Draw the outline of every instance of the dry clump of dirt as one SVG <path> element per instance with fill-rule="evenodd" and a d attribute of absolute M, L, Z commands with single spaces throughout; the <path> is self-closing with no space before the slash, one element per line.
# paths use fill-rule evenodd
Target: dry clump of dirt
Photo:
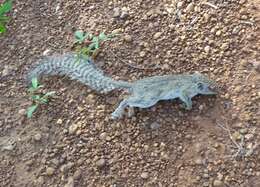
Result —
<path fill-rule="evenodd" d="M 0 109 L 0 186 L 146 186 L 259 186 L 260 167 L 259 146 L 259 103 L 260 98 L 259 71 L 259 9 L 258 2 L 225 0 L 221 1 L 149 1 L 145 0 L 129 1 L 68 1 L 64 2 L 48 1 L 43 2 L 30 0 L 25 2 L 15 2 L 15 6 L 7 35 L 1 38 L 0 51 L 1 58 Z M 110 115 L 122 96 L 119 92 L 103 95 L 92 91 L 87 87 L 66 78 L 50 77 L 43 80 L 46 90 L 56 90 L 59 97 L 46 106 L 42 106 L 33 119 L 29 120 L 25 118 L 25 109 L 31 104 L 27 97 L 24 77 L 29 68 L 42 54 L 60 53 L 71 50 L 73 43 L 73 32 L 78 29 L 96 33 L 102 31 L 118 33 L 119 35 L 115 40 L 105 44 L 96 61 L 97 65 L 103 68 L 106 73 L 117 79 L 134 80 L 142 77 L 161 74 L 199 71 L 205 73 L 218 82 L 222 87 L 217 97 L 198 97 L 194 99 L 193 111 L 186 111 L 181 108 L 179 101 L 162 102 L 149 109 L 135 111 L 135 117 L 114 121 L 110 119 Z"/>

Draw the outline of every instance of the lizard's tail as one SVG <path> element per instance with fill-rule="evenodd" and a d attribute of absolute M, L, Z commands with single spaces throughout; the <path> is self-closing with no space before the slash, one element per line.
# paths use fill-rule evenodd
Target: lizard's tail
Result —
<path fill-rule="evenodd" d="M 104 75 L 102 71 L 95 66 L 91 61 L 84 57 L 76 54 L 70 53 L 66 53 L 68 54 L 45 57 L 44 59 L 40 60 L 38 64 L 35 68 L 30 71 L 27 77 L 27 81 L 30 82 L 34 78 L 41 78 L 42 75 L 65 75 L 71 78 L 79 81 L 86 85 L 90 86 L 93 89 L 100 92 L 108 92 L 114 89 L 118 89 L 123 88 L 130 89 L 132 84 L 124 81 L 116 81 L 109 77 Z"/>

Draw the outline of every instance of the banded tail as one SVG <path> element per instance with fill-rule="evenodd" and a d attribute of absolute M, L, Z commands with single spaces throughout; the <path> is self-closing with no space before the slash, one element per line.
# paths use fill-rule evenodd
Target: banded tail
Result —
<path fill-rule="evenodd" d="M 108 92 L 115 89 L 125 88 L 127 89 L 131 88 L 131 83 L 123 81 L 116 81 L 109 77 L 104 75 L 102 71 L 95 66 L 91 61 L 84 57 L 72 53 L 68 53 L 63 55 L 56 55 L 43 58 L 45 59 L 40 60 L 38 65 L 28 73 L 27 80 L 29 82 L 33 79 L 31 78 L 36 78 L 40 79 L 44 75 L 64 75 L 79 81 L 95 90 L 103 93 Z"/>

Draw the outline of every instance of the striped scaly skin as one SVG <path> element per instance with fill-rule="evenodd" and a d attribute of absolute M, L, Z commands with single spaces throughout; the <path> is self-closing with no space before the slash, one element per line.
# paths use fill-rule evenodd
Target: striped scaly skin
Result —
<path fill-rule="evenodd" d="M 32 78 L 40 78 L 44 75 L 64 75 L 69 77 L 72 79 L 77 80 L 97 91 L 101 93 L 105 93 L 115 89 L 123 88 L 128 89 L 131 87 L 131 83 L 123 81 L 116 81 L 109 77 L 104 75 L 102 71 L 96 67 L 90 60 L 83 56 L 79 56 L 73 53 L 69 53 L 62 55 L 55 55 L 44 58 L 37 63 L 36 67 L 30 71 L 27 77 L 27 82 L 31 82 Z"/>

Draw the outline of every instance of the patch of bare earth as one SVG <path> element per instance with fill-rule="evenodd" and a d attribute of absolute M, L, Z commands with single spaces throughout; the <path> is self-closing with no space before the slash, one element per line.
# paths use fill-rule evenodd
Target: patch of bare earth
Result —
<path fill-rule="evenodd" d="M 0 74 L 0 186 L 64 186 L 68 187 L 89 186 L 175 186 L 180 187 L 223 186 L 260 187 L 260 156 L 259 143 L 260 125 L 259 44 L 259 22 L 260 2 L 243 0 L 212 0 L 208 1 L 196 0 L 150 0 L 107 1 L 89 0 L 50 1 L 28 0 L 14 2 L 14 9 L 11 15 L 12 19 L 8 26 L 8 33 L 0 37 Z M 117 79 L 132 80 L 151 75 L 200 71 L 217 81 L 221 88 L 217 97 L 198 96 L 194 99 L 193 111 L 185 111 L 178 100 L 161 102 L 152 108 L 141 110 L 135 110 L 135 117 L 115 121 L 110 119 L 110 115 L 123 97 L 121 92 L 103 95 L 92 91 L 88 87 L 67 78 L 47 77 L 42 80 L 46 90 L 55 90 L 58 97 L 39 109 L 33 118 L 29 120 L 25 116 L 25 110 L 31 103 L 26 93 L 27 87 L 24 79 L 29 69 L 42 54 L 60 53 L 71 50 L 73 43 L 73 32 L 78 29 L 96 33 L 103 31 L 120 33 L 115 40 L 105 43 L 95 62 L 99 66 L 108 74 Z"/>

